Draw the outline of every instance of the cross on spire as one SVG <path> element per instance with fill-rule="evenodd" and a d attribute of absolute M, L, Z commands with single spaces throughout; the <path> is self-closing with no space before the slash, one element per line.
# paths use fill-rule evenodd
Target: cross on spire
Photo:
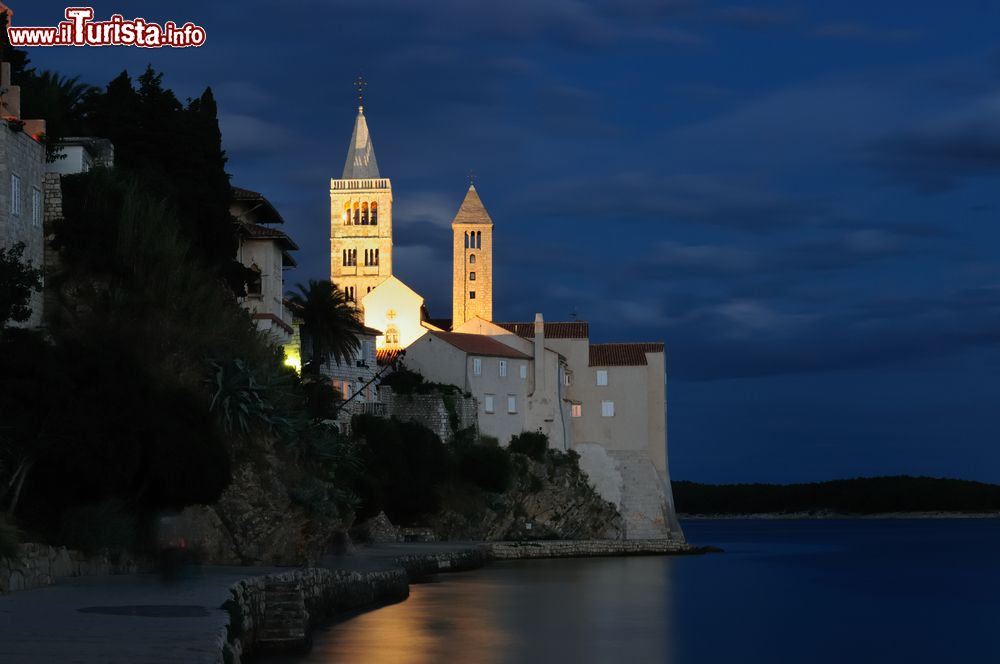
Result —
<path fill-rule="evenodd" d="M 360 74 L 356 80 L 354 85 L 357 91 L 358 96 L 359 110 L 363 109 L 363 97 L 364 89 L 367 85 L 367 83 Z"/>

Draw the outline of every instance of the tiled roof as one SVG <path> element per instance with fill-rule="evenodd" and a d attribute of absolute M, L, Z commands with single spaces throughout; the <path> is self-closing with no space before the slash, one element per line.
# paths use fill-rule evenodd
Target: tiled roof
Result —
<path fill-rule="evenodd" d="M 282 241 L 289 249 L 296 250 L 299 248 L 289 236 L 282 231 L 269 227 L 251 223 L 240 223 L 240 231 L 249 237 L 255 239 L 276 239 Z"/>
<path fill-rule="evenodd" d="M 584 339 L 589 338 L 589 324 L 584 321 L 571 321 L 567 322 L 544 322 L 544 334 L 547 339 Z M 495 324 L 526 339 L 532 339 L 534 335 L 534 322 L 500 322 Z"/>
<path fill-rule="evenodd" d="M 474 186 L 470 185 L 467 194 L 453 220 L 452 224 L 488 224 L 492 225 L 492 221 L 481 200 Z"/>
<path fill-rule="evenodd" d="M 284 220 L 267 198 L 258 192 L 234 186 L 231 186 L 234 202 L 240 202 L 248 204 L 248 209 L 242 214 L 247 215 L 253 213 L 251 218 L 264 223 L 272 223 L 283 224 Z M 241 222 L 247 220 L 241 218 Z"/>
<path fill-rule="evenodd" d="M 608 343 L 606 344 L 592 344 L 589 348 L 589 366 L 647 366 L 646 353 L 664 353 L 664 343 Z"/>
<path fill-rule="evenodd" d="M 381 366 L 387 365 L 394 361 L 403 350 L 396 348 L 383 348 L 376 350 L 376 354 L 377 364 Z"/>
<path fill-rule="evenodd" d="M 531 359 L 531 356 L 516 350 L 488 336 L 473 334 L 430 331 L 429 334 L 469 354 L 496 357 L 502 357 L 518 359 Z"/>

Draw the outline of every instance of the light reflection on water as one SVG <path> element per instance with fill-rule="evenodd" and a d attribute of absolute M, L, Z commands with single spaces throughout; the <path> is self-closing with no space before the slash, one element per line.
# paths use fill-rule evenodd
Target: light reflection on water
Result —
<path fill-rule="evenodd" d="M 315 647 L 306 661 L 312 663 L 428 664 L 446 662 L 497 664 L 512 662 L 615 662 L 626 656 L 630 662 L 669 662 L 669 566 L 654 558 L 609 559 L 499 563 L 473 573 L 441 576 L 439 582 L 412 586 L 409 600 L 360 615 L 316 635 Z"/>
<path fill-rule="evenodd" d="M 409 600 L 350 618 L 316 634 L 314 651 L 305 658 L 282 661 L 311 664 L 538 663 L 687 664 L 691 663 L 792 664 L 1000 662 L 1000 520 L 956 520 L 760 521 L 686 522 L 686 535 L 694 542 L 721 546 L 727 553 L 703 556 L 585 559 L 500 563 L 472 572 L 439 575 L 435 583 L 413 586 Z"/>

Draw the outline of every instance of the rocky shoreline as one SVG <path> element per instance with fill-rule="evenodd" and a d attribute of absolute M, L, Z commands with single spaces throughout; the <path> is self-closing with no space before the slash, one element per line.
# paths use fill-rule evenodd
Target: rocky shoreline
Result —
<path fill-rule="evenodd" d="M 311 629 L 329 622 L 344 612 L 375 607 L 408 598 L 410 584 L 423 582 L 435 574 L 473 570 L 492 562 L 547 558 L 624 556 L 629 555 L 683 555 L 705 553 L 713 549 L 696 547 L 677 540 L 581 540 L 577 541 L 552 540 L 544 541 L 474 543 L 447 550 L 420 551 L 420 545 L 400 545 L 386 550 L 392 556 L 389 568 L 366 571 L 351 571 L 322 568 L 302 568 L 243 579 L 230 586 L 230 596 L 221 607 L 229 613 L 229 624 L 218 635 L 220 664 L 239 664 L 247 655 L 277 648 L 286 651 L 305 651 L 310 646 L 309 633 Z M 303 612 L 268 610 L 268 595 L 278 586 L 286 596 L 291 588 L 297 593 Z M 282 625 L 266 624 L 278 620 L 285 621 Z"/>

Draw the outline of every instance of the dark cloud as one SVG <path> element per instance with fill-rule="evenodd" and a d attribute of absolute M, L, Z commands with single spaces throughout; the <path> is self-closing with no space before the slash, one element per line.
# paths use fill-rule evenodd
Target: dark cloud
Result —
<path fill-rule="evenodd" d="M 905 131 L 876 142 L 867 149 L 866 160 L 893 178 L 911 186 L 921 193 L 939 193 L 951 190 L 967 178 L 996 175 L 1000 169 L 1000 106 L 994 103 L 992 113 L 963 118 L 939 126 Z"/>
<path fill-rule="evenodd" d="M 917 39 L 922 36 L 920 31 L 909 29 L 883 29 L 857 22 L 834 22 L 821 25 L 813 29 L 813 34 L 821 37 L 837 39 L 892 43 Z"/>
<path fill-rule="evenodd" d="M 734 6 L 717 9 L 711 15 L 712 19 L 721 23 L 749 30 L 763 30 L 786 26 L 791 24 L 798 18 L 791 12 L 784 9 L 749 6 Z"/>
<path fill-rule="evenodd" d="M 755 301 L 728 301 L 704 307 L 671 324 L 669 337 L 674 347 L 683 347 L 685 352 L 671 361 L 675 377 L 693 380 L 709 380 L 836 371 L 861 368 L 884 367 L 960 353 L 973 348 L 995 348 L 1000 340 L 1000 287 L 960 290 L 934 299 L 874 299 L 836 313 L 811 314 L 783 311 Z"/>

